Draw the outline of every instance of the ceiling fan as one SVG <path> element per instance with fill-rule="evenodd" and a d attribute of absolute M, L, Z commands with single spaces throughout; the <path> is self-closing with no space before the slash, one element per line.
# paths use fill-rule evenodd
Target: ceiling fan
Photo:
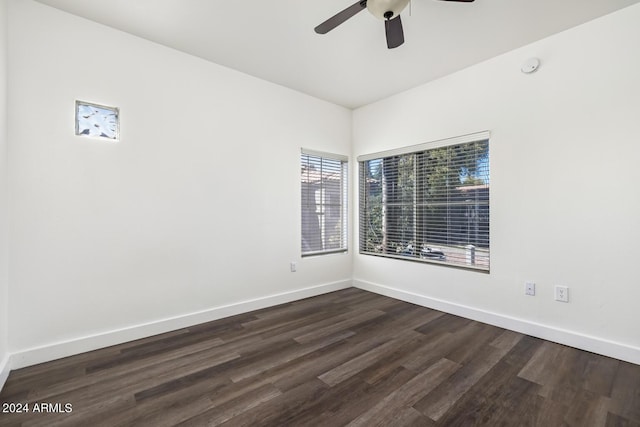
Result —
<path fill-rule="evenodd" d="M 400 14 L 402 10 L 406 7 L 410 0 L 360 0 L 323 22 L 315 28 L 315 32 L 319 34 L 325 34 L 335 28 L 361 11 L 366 8 L 376 17 L 384 20 L 387 45 L 389 49 L 396 48 L 404 43 L 404 37 Z M 468 2 L 472 2 L 475 0 L 440 0 L 443 1 Z"/>

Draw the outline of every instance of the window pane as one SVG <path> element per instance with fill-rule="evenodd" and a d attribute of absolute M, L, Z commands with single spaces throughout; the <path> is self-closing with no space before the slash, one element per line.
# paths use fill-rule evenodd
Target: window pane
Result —
<path fill-rule="evenodd" d="M 485 270 L 489 270 L 489 149 L 488 140 L 456 144 L 418 152 L 364 161 L 360 163 L 360 253 L 432 261 Z"/>
<path fill-rule="evenodd" d="M 312 255 L 329 252 L 346 251 L 347 197 L 347 162 L 303 153 L 301 157 L 301 183 L 302 239 L 301 246 L 303 255 Z"/>

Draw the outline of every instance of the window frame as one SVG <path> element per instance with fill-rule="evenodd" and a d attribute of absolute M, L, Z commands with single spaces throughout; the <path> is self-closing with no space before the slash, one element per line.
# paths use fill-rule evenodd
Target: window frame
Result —
<path fill-rule="evenodd" d="M 358 198 L 359 204 L 359 237 L 358 245 L 360 254 L 418 262 L 490 273 L 490 181 L 489 177 L 490 165 L 490 132 L 484 131 L 476 133 L 375 153 L 358 156 L 359 172 Z M 486 152 L 465 157 L 466 161 L 475 160 L 477 166 L 483 157 L 483 185 L 460 185 L 447 182 L 444 186 L 429 186 L 419 184 L 429 177 L 429 151 L 475 143 L 486 143 Z M 397 161 L 391 170 L 398 174 L 400 162 L 413 158 L 415 170 L 409 185 L 402 187 L 402 191 L 407 191 L 401 203 L 388 196 L 391 187 L 387 187 L 383 177 L 377 182 L 379 195 L 375 196 L 370 186 L 375 185 L 373 179 L 370 161 L 379 162 L 381 169 L 385 161 Z M 457 199 L 448 199 L 440 205 L 446 207 L 446 225 L 440 239 L 447 237 L 447 244 L 437 243 L 431 245 L 427 236 L 440 232 L 441 228 L 424 226 L 433 221 L 434 215 L 427 212 L 426 206 L 433 204 L 424 194 L 435 189 L 455 193 Z M 482 208 L 482 218 L 474 217 L 475 225 L 481 220 L 483 226 L 481 235 L 476 232 L 474 240 L 467 236 L 468 244 L 464 246 L 449 243 L 450 238 L 462 239 L 457 231 L 451 218 L 459 219 L 466 214 L 452 213 L 455 205 L 457 210 L 466 209 L 467 218 L 477 214 Z M 398 244 L 400 232 L 396 225 L 407 215 L 411 218 L 408 226 L 415 239 Z M 441 255 L 427 251 L 427 247 L 435 248 L 440 245 Z M 474 193 L 475 198 L 470 201 L 462 198 L 467 192 Z M 447 158 L 455 168 L 459 167 L 458 158 Z M 371 223 L 373 214 L 379 216 L 382 223 Z M 385 215 L 390 215 L 392 227 L 388 228 L 388 224 Z M 375 237 L 372 245 L 369 227 L 373 230 Z M 406 207 L 408 213 L 397 213 Z M 396 215 L 387 213 L 395 208 Z M 473 206 L 471 212 L 466 205 Z M 467 221 L 467 235 L 470 226 Z M 472 240 L 479 246 L 471 245 Z M 480 178 L 476 171 L 475 179 Z M 423 197 L 419 201 L 418 193 Z M 483 199 L 478 199 L 479 193 Z"/>
<path fill-rule="evenodd" d="M 300 243 L 301 257 L 305 257 L 348 252 L 348 221 L 349 209 L 348 205 L 349 179 L 348 157 L 343 155 L 302 148 L 301 147 L 300 160 L 301 175 L 300 180 L 300 198 L 301 206 L 300 217 L 301 221 L 300 230 Z M 311 185 L 320 185 L 314 191 L 315 208 L 313 212 L 318 218 L 318 230 L 321 234 L 316 242 L 316 235 L 311 243 L 322 244 L 322 249 L 315 248 L 305 250 L 305 236 L 312 232 L 309 228 L 313 215 L 310 209 L 309 196 L 310 198 Z M 335 222 L 334 226 L 339 226 L 339 247 L 326 247 L 331 236 L 326 236 L 326 218 L 330 215 L 332 216 L 331 220 Z M 314 184 L 310 182 L 309 170 L 305 172 L 304 167 L 310 164 L 309 159 L 313 159 L 314 163 L 321 165 L 320 171 L 317 171 L 320 176 L 320 181 Z M 336 188 L 329 188 L 335 184 L 335 174 L 337 170 L 340 176 Z M 325 175 L 323 166 L 327 162 L 328 170 Z M 333 200 L 326 202 L 327 192 L 330 199 L 333 194 Z M 316 199 L 318 189 L 320 193 L 320 200 Z M 335 167 L 337 162 L 339 166 L 339 171 Z M 335 199 L 339 196 L 339 204 Z M 339 209 L 336 215 L 335 208 Z"/>

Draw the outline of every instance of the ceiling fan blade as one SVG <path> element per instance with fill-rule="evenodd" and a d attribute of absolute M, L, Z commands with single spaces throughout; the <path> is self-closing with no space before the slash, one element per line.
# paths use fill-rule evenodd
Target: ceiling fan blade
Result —
<path fill-rule="evenodd" d="M 321 34 L 325 34 L 327 33 L 358 13 L 366 8 L 367 0 L 360 0 L 357 2 L 328 19 L 319 25 L 314 29 L 316 33 Z"/>
<path fill-rule="evenodd" d="M 390 19 L 385 20 L 385 29 L 388 49 L 396 48 L 404 43 L 404 38 L 403 29 L 400 16 L 399 14 L 396 18 Z"/>

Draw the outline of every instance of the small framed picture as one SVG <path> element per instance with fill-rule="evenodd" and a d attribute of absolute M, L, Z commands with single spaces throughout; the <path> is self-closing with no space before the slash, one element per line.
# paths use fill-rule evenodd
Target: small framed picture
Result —
<path fill-rule="evenodd" d="M 119 139 L 119 109 L 116 107 L 112 107 L 76 100 L 75 127 L 75 133 L 76 135 L 107 139 L 115 141 Z"/>

